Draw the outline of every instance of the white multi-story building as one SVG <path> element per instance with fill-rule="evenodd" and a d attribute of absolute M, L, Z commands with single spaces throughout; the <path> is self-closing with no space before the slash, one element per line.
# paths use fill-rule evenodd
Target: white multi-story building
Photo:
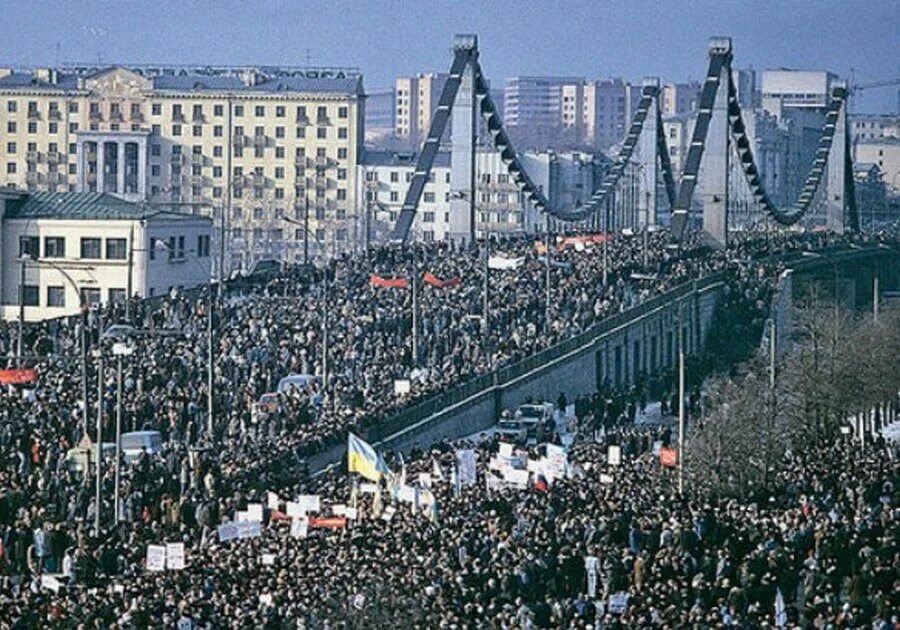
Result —
<path fill-rule="evenodd" d="M 164 294 L 175 288 L 188 288 L 209 283 L 212 259 L 217 254 L 211 247 L 212 219 L 202 216 L 164 211 L 148 211 L 144 205 L 127 202 L 108 193 L 50 192 L 32 193 L 3 187 L 0 191 L 0 295 L 4 319 L 19 317 L 20 300 L 24 307 L 24 318 L 31 321 L 78 313 L 82 303 L 93 304 L 123 301 L 130 290 L 132 295 L 147 297 Z"/>
<path fill-rule="evenodd" d="M 857 142 L 854 148 L 854 161 L 858 163 L 868 163 L 876 165 L 880 171 L 885 186 L 889 195 L 900 195 L 900 138 L 888 137 Z"/>
<path fill-rule="evenodd" d="M 399 138 L 407 141 L 411 147 L 417 146 L 426 136 L 448 75 L 443 73 L 426 73 L 410 77 L 401 77 L 396 79 L 394 92 L 395 122 L 395 134 Z M 449 125 L 445 132 L 445 137 L 449 137 Z"/>
<path fill-rule="evenodd" d="M 356 214 L 364 219 L 356 232 L 361 242 L 375 243 L 385 239 L 399 216 L 406 193 L 413 175 L 418 154 L 409 152 L 367 151 L 360 166 L 358 180 L 362 184 L 357 196 L 363 205 Z M 496 150 L 479 149 L 476 155 L 476 236 L 481 237 L 486 233 L 533 233 L 546 229 L 545 217 L 536 211 L 530 202 L 522 197 Z M 524 152 L 519 155 L 524 168 L 537 186 L 544 190 L 554 205 L 560 207 L 571 207 L 585 203 L 600 180 L 601 174 L 592 154 L 542 152 L 538 153 Z M 441 151 L 437 155 L 413 224 L 411 238 L 424 241 L 450 239 L 450 202 L 453 192 L 451 181 L 450 152 Z"/>
<path fill-rule="evenodd" d="M 761 82 L 761 103 L 763 108 L 778 117 L 782 118 L 782 110 L 786 108 L 795 109 L 822 109 L 829 105 L 832 85 L 837 78 L 835 74 L 822 70 L 810 70 L 778 69 L 763 71 Z"/>
<path fill-rule="evenodd" d="M 853 114 L 849 121 L 852 137 L 854 143 L 862 141 L 877 140 L 884 138 L 900 138 L 900 115 L 857 114 Z"/>

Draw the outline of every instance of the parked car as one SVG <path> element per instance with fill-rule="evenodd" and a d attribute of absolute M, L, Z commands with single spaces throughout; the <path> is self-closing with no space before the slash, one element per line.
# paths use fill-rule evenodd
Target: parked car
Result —
<path fill-rule="evenodd" d="M 497 425 L 496 430 L 497 435 L 504 441 L 523 445 L 527 442 L 529 429 L 527 424 L 515 419 L 506 418 L 500 420 Z"/>
<path fill-rule="evenodd" d="M 161 451 L 163 442 L 161 434 L 157 431 L 138 431 L 125 433 L 120 436 L 120 447 L 123 458 L 126 463 L 130 463 L 136 459 L 145 451 L 150 455 L 156 454 Z"/>

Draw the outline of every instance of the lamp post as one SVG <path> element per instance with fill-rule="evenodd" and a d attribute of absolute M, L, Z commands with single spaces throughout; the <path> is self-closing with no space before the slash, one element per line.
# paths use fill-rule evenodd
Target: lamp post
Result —
<path fill-rule="evenodd" d="M 328 326 L 327 311 L 328 289 L 328 263 L 327 259 L 323 259 L 322 305 L 321 308 L 322 330 L 322 342 L 323 346 L 322 359 L 322 369 L 323 387 L 327 392 L 328 386 Z M 315 240 L 320 251 L 325 251 L 324 245 L 319 237 L 308 228 L 306 224 L 295 220 L 286 216 L 282 219 L 290 224 L 298 226 L 304 230 L 306 238 L 312 237 Z"/>
<path fill-rule="evenodd" d="M 31 260 L 31 256 L 24 252 L 20 258 L 20 278 L 18 294 L 18 301 L 19 305 L 18 320 L 17 346 L 16 355 L 16 367 L 21 368 L 22 361 L 25 309 L 25 296 L 26 266 L 27 262 Z"/>

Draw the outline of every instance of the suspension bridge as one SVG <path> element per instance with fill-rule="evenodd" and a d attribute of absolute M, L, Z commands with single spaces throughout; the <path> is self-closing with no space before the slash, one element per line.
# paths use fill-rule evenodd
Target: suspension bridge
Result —
<path fill-rule="evenodd" d="M 623 200 L 646 204 L 641 213 L 645 225 L 652 221 L 650 208 L 667 207 L 672 234 L 680 240 L 688 229 L 702 229 L 711 244 L 722 248 L 729 242 L 729 216 L 735 212 L 737 186 L 744 186 L 741 197 L 750 199 L 754 218 L 789 227 L 815 217 L 828 229 L 839 233 L 858 229 L 858 214 L 855 206 L 847 113 L 848 87 L 841 81 L 833 84 L 816 151 L 808 174 L 793 205 L 780 208 L 766 189 L 739 102 L 732 71 L 733 49 L 730 37 L 715 37 L 709 41 L 708 66 L 698 104 L 695 123 L 683 168 L 677 182 L 673 170 L 661 112 L 659 78 L 644 79 L 639 102 L 617 156 L 596 189 L 584 203 L 575 207 L 554 205 L 547 194 L 530 178 L 504 126 L 481 68 L 477 35 L 456 35 L 451 66 L 391 238 L 396 242 L 407 241 L 445 129 L 452 119 L 451 175 L 458 190 L 469 190 L 474 184 L 479 113 L 491 140 L 519 193 L 539 212 L 572 229 L 612 230 Z M 475 240 L 475 192 L 451 201 L 451 233 L 462 240 Z M 623 190 L 627 169 L 635 167 L 648 176 L 639 177 L 640 194 Z"/>

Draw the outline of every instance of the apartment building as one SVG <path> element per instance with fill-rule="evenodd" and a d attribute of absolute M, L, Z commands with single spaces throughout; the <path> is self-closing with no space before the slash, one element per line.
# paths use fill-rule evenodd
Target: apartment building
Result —
<path fill-rule="evenodd" d="M 448 77 L 446 73 L 426 73 L 408 77 L 400 77 L 395 80 L 394 98 L 395 116 L 395 135 L 408 143 L 410 147 L 417 147 L 427 135 L 433 115 L 438 105 L 441 93 Z M 449 138 L 449 123 L 443 138 Z"/>
<path fill-rule="evenodd" d="M 389 234 L 400 213 L 407 190 L 412 179 L 418 154 L 411 152 L 367 151 L 359 168 L 360 192 L 356 195 L 362 205 L 356 215 L 365 218 L 360 227 L 359 238 L 368 243 L 382 242 Z M 498 151 L 482 148 L 476 152 L 476 229 L 476 236 L 480 238 L 487 233 L 534 233 L 545 229 L 545 216 L 537 212 L 533 205 L 519 193 L 518 188 L 509 175 Z M 593 155 L 576 153 L 524 152 L 518 155 L 526 171 L 535 183 L 547 193 L 553 205 L 571 207 L 585 203 L 601 179 L 602 173 Z M 470 191 L 456 191 L 451 180 L 450 152 L 440 151 L 436 157 L 413 224 L 411 238 L 420 241 L 447 240 L 450 236 L 450 200 L 456 195 L 468 195 Z"/>
<path fill-rule="evenodd" d="M 148 213 L 145 205 L 125 201 L 109 193 L 95 192 L 29 192 L 18 189 L 0 188 L 0 308 L 5 319 L 16 319 L 22 307 L 25 320 L 31 321 L 76 314 L 83 302 L 90 305 L 123 301 L 128 294 L 149 297 L 208 283 L 216 252 L 211 246 L 211 220 L 207 217 L 161 210 Z"/>
<path fill-rule="evenodd" d="M 148 204 L 212 215 L 230 254 L 226 270 L 268 257 L 295 259 L 302 254 L 302 238 L 291 223 L 309 211 L 314 253 L 338 253 L 352 246 L 349 227 L 354 221 L 357 163 L 363 145 L 364 97 L 361 75 L 350 69 L 115 67 L 48 69 L 27 72 L 0 71 L 0 129 L 5 130 L 0 148 L 0 184 L 30 191 L 78 191 L 106 193 Z"/>
<path fill-rule="evenodd" d="M 900 115 L 858 114 L 853 114 L 849 121 L 851 132 L 851 136 L 854 143 L 862 141 L 879 140 L 883 138 L 900 138 Z"/>
<path fill-rule="evenodd" d="M 680 116 L 689 114 L 695 110 L 699 101 L 701 86 L 698 82 L 688 82 L 684 83 L 666 83 L 661 86 L 661 100 L 660 105 L 663 116 Z"/>

